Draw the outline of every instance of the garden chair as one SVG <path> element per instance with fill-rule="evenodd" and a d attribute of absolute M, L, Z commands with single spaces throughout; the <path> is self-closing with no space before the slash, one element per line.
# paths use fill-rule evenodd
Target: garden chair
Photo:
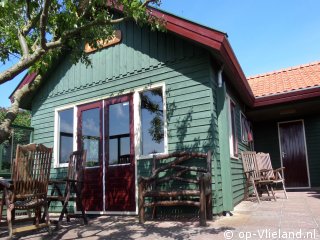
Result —
<path fill-rule="evenodd" d="M 0 185 L 3 190 L 4 198 L 7 209 L 7 220 L 9 235 L 10 239 L 14 233 L 36 229 L 42 227 L 49 227 L 49 218 L 47 200 L 48 183 L 50 171 L 52 154 L 52 148 L 48 148 L 40 144 L 31 144 L 27 145 L 17 145 L 16 157 L 13 162 L 12 179 L 12 183 L 5 180 L 0 180 Z M 13 220 L 15 216 L 15 210 L 34 210 L 35 215 L 33 225 L 29 226 L 20 226 L 14 229 L 12 224 L 19 221 Z M 45 223 L 40 223 L 41 213 L 42 206 L 44 209 L 44 213 L 46 217 Z"/>
<path fill-rule="evenodd" d="M 63 179 L 53 179 L 49 181 L 52 186 L 51 192 L 48 198 L 48 207 L 52 201 L 60 201 L 62 204 L 62 208 L 60 216 L 58 222 L 58 228 L 63 218 L 65 214 L 67 219 L 69 223 L 71 215 L 69 214 L 67 209 L 69 201 L 75 201 L 76 203 L 77 209 L 81 211 L 82 217 L 84 221 L 84 225 L 88 223 L 87 219 L 82 202 L 81 193 L 83 188 L 84 178 L 84 173 L 86 161 L 86 151 L 76 151 L 71 154 L 69 158 L 68 166 L 68 170 L 67 177 Z M 62 194 L 62 190 L 60 190 L 64 188 L 64 194 Z"/>
<path fill-rule="evenodd" d="M 258 200 L 258 203 L 260 203 L 260 192 L 262 192 L 262 188 L 265 187 L 267 191 L 268 195 L 268 199 L 269 198 L 273 198 L 276 202 L 276 200 L 273 189 L 271 185 L 273 182 L 273 180 L 264 179 L 261 175 L 261 174 L 258 167 L 256 156 L 256 152 L 250 151 L 244 151 L 246 152 L 241 152 L 241 156 L 244 170 L 244 172 L 246 179 L 245 199 L 249 198 L 249 186 L 252 185 L 256 199 Z M 269 187 L 270 187 L 272 195 L 271 197 L 270 196 L 269 191 Z"/>
<path fill-rule="evenodd" d="M 271 154 L 267 153 L 266 153 L 261 152 L 257 153 L 257 159 L 258 167 L 264 178 L 264 179 L 271 180 L 272 180 L 274 184 L 276 184 L 281 183 L 284 194 L 286 198 L 287 200 L 288 198 L 285 186 L 285 179 L 283 178 L 281 173 L 282 173 L 285 168 L 283 167 L 279 168 L 274 170 L 272 166 L 270 155 Z"/>

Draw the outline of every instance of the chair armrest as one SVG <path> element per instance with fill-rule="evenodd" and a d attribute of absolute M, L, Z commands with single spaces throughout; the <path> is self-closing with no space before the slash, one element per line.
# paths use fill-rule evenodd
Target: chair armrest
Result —
<path fill-rule="evenodd" d="M 278 168 L 274 170 L 273 171 L 273 172 L 277 172 L 281 171 L 285 169 L 285 167 L 280 167 L 282 168 Z"/>
<path fill-rule="evenodd" d="M 274 170 L 270 169 L 262 169 L 260 170 L 259 171 L 259 172 L 264 173 L 269 172 Z"/>
<path fill-rule="evenodd" d="M 49 182 L 49 184 L 62 184 L 66 182 L 66 179 L 50 179 Z"/>
<path fill-rule="evenodd" d="M 10 189 L 12 185 L 11 183 L 6 180 L 2 179 L 0 181 L 0 188 L 5 188 Z"/>

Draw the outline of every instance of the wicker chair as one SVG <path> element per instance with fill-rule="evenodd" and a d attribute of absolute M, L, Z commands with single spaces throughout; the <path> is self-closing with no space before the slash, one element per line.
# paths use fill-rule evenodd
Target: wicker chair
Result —
<path fill-rule="evenodd" d="M 27 145 L 17 145 L 16 157 L 14 160 L 12 175 L 12 183 L 5 180 L 0 180 L 0 186 L 3 190 L 5 201 L 7 208 L 7 218 L 9 237 L 12 237 L 13 233 L 36 229 L 42 227 L 49 227 L 49 218 L 47 200 L 48 183 L 50 171 L 52 154 L 52 148 L 48 148 L 40 144 L 31 144 Z M 13 220 L 15 216 L 15 210 L 31 210 L 34 209 L 35 215 L 33 225 L 29 226 L 19 227 L 13 229 Z M 45 223 L 40 223 L 41 213 L 41 208 L 44 207 L 44 212 L 46 216 L 46 220 Z"/>

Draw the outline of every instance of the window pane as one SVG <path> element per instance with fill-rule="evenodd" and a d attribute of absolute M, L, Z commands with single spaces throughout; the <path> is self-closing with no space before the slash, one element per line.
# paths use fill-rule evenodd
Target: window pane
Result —
<path fill-rule="evenodd" d="M 82 138 L 84 150 L 87 150 L 87 165 L 88 167 L 97 166 L 99 165 L 99 157 L 100 129 L 100 108 L 96 108 L 94 109 L 87 110 L 82 112 Z"/>
<path fill-rule="evenodd" d="M 118 163 L 118 139 L 110 139 L 109 142 L 109 165 L 119 164 Z"/>
<path fill-rule="evenodd" d="M 141 102 L 141 126 L 142 148 L 142 155 L 147 155 L 155 153 L 160 153 L 164 152 L 164 140 L 163 142 L 164 135 L 163 112 L 163 105 L 162 88 L 151 89 L 140 94 Z"/>
<path fill-rule="evenodd" d="M 64 110 L 59 112 L 59 141 L 60 139 L 59 146 L 59 163 L 67 163 L 69 159 L 69 155 L 72 153 L 73 149 L 73 108 L 71 109 Z"/>
<path fill-rule="evenodd" d="M 120 153 L 122 157 L 122 155 L 126 155 L 130 154 L 130 137 L 124 137 L 120 139 Z"/>
<path fill-rule="evenodd" d="M 66 136 L 62 135 L 60 137 L 60 163 L 68 163 L 69 157 L 73 150 L 73 135 L 69 136 L 65 135 Z"/>
<path fill-rule="evenodd" d="M 236 157 L 238 156 L 238 143 L 237 139 L 236 122 L 236 112 L 235 105 L 232 101 L 230 105 L 231 107 L 231 123 L 232 131 L 233 151 L 233 156 Z"/>
<path fill-rule="evenodd" d="M 124 102 L 122 103 L 121 103 L 110 105 L 109 110 L 109 136 L 111 136 L 123 134 L 127 134 L 130 132 L 129 129 L 129 102 Z"/>

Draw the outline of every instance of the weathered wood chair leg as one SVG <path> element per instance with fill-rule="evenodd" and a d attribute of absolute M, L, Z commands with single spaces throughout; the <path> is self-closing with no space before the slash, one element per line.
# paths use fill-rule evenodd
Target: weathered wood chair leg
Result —
<path fill-rule="evenodd" d="M 206 212 L 207 210 L 206 215 L 208 220 L 212 220 L 213 219 L 212 204 L 212 193 L 210 193 L 210 194 L 206 196 Z"/>
<path fill-rule="evenodd" d="M 157 210 L 155 205 L 153 208 L 152 215 L 152 219 L 158 218 L 157 217 Z M 156 203 L 156 200 L 155 201 Z"/>
<path fill-rule="evenodd" d="M 3 190 L 2 195 L 2 196 L 0 208 L 0 223 L 2 219 L 3 210 L 3 206 L 5 203 L 5 195 Z"/>
<path fill-rule="evenodd" d="M 250 184 L 247 180 L 246 182 L 244 192 L 244 200 L 247 200 L 249 196 L 249 186 Z"/>
<path fill-rule="evenodd" d="M 82 217 L 84 221 L 84 224 L 87 225 L 88 223 L 87 216 L 86 216 L 82 202 L 82 199 L 81 194 L 77 188 L 76 186 L 75 189 L 76 195 L 76 199 L 77 209 L 78 207 L 81 212 L 82 216 Z"/>
<path fill-rule="evenodd" d="M 259 194 L 257 190 L 256 185 L 253 179 L 251 180 L 254 190 L 254 192 L 258 201 L 258 203 L 260 203 L 260 199 Z"/>
<path fill-rule="evenodd" d="M 70 193 L 69 191 L 65 199 L 61 213 L 58 222 L 59 220 L 59 223 L 63 220 L 64 214 L 67 213 L 67 209 L 68 203 L 70 197 Z"/>
<path fill-rule="evenodd" d="M 202 179 L 200 182 L 200 209 L 199 213 L 200 221 L 200 226 L 206 226 L 206 202 L 205 189 L 204 182 Z"/>
<path fill-rule="evenodd" d="M 272 185 L 270 185 L 271 192 L 273 197 L 275 201 L 277 201 L 274 191 Z"/>
<path fill-rule="evenodd" d="M 144 194 L 143 190 L 144 188 L 142 183 L 139 183 L 139 211 L 138 209 L 139 213 L 139 223 L 144 223 L 145 221 L 145 212 L 144 203 L 145 205 L 144 200 Z"/>
<path fill-rule="evenodd" d="M 286 191 L 285 185 L 284 181 L 282 181 L 282 185 L 284 193 L 286 199 L 288 199 L 288 197 Z"/>

